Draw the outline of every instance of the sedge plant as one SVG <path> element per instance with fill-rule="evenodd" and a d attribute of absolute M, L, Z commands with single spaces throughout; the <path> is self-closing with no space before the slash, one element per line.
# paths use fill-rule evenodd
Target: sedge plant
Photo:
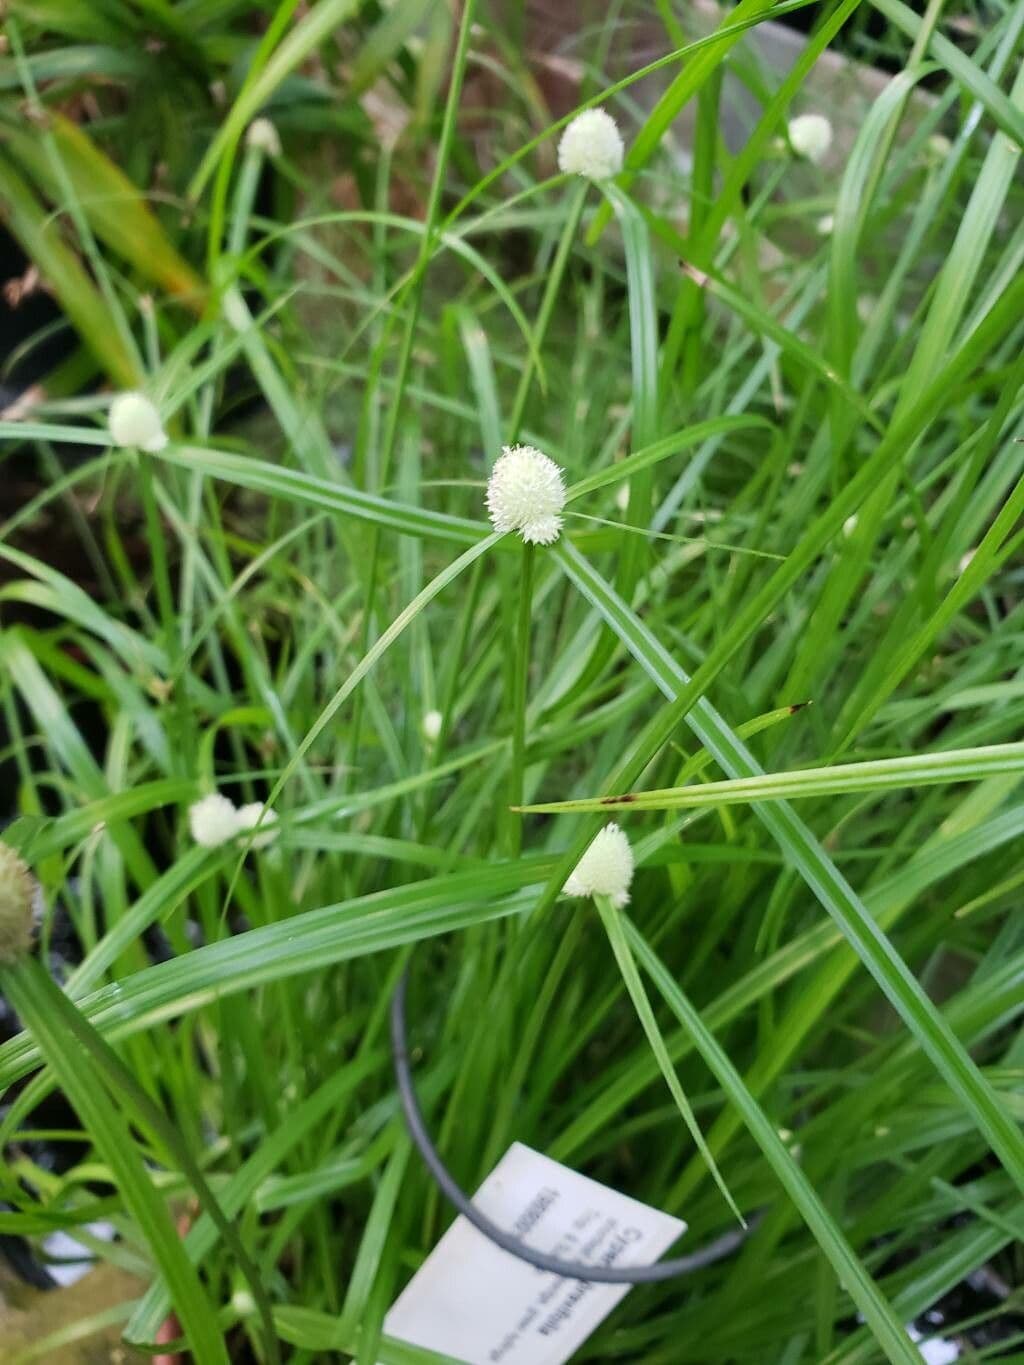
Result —
<path fill-rule="evenodd" d="M 70 348 L 30 403 L 0 420 L 17 505 L 4 504 L 0 695 L 8 808 L 0 859 L 0 986 L 18 1022 L 0 1049 L 3 1228 L 46 1262 L 48 1232 L 108 1221 L 117 1235 L 94 1252 L 132 1270 L 138 1291 L 114 1309 L 125 1342 L 219 1360 L 425 1362 L 431 1355 L 383 1334 L 385 1313 L 451 1218 L 405 1133 L 388 1055 L 387 1007 L 405 967 L 426 1057 L 417 1084 L 446 1164 L 472 1190 L 515 1139 L 688 1221 L 685 1250 L 741 1227 L 740 1250 L 680 1282 L 637 1288 L 578 1353 L 579 1360 L 812 1365 L 919 1360 L 925 1314 L 973 1276 L 1003 1289 L 968 1321 L 945 1313 L 942 1335 L 1019 1347 L 1024 1146 L 1021 577 L 1024 494 L 1021 7 L 995 4 L 966 40 L 958 6 L 743 1 L 698 33 L 670 5 L 625 4 L 571 38 L 580 87 L 564 112 L 536 78 L 535 51 L 488 5 L 262 5 L 258 36 L 229 6 L 127 6 L 132 28 L 58 4 L 11 16 L 0 178 L 9 229 L 46 279 Z M 852 115 L 814 75 L 839 53 L 885 66 Z M 785 74 L 765 65 L 751 36 L 763 22 L 803 14 L 807 41 Z M 38 1359 L 106 1318 L 46 1332 L 14 1359 Z M 736 81 L 755 106 L 739 147 L 727 118 Z M 626 59 L 631 23 L 654 25 L 659 55 Z M 43 1103 L 63 1105 L 56 1156 Z"/>

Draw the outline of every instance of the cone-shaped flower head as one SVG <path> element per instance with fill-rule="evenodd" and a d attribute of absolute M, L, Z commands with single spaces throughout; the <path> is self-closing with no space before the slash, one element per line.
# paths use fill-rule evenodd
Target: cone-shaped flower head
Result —
<path fill-rule="evenodd" d="M 562 135 L 558 148 L 558 166 L 563 173 L 582 175 L 594 181 L 614 177 L 623 167 L 624 143 L 615 120 L 602 108 L 592 108 L 581 113 L 569 123 Z"/>
<path fill-rule="evenodd" d="M 0 841 L 0 963 L 12 963 L 29 951 L 31 947 L 36 891 L 36 885 L 27 866 L 12 848 Z"/>
<path fill-rule="evenodd" d="M 236 812 L 236 824 L 238 832 L 244 834 L 256 827 L 264 810 L 264 804 L 258 801 L 242 805 Z M 260 849 L 272 843 L 277 834 L 276 824 L 277 818 L 276 812 L 268 809 L 263 817 L 259 832 L 251 841 L 251 848 Z"/>
<path fill-rule="evenodd" d="M 562 525 L 561 513 L 567 497 L 560 467 L 540 451 L 530 446 L 505 447 L 493 468 L 487 486 L 486 501 L 491 522 L 498 532 L 519 531 L 525 542 L 548 545 L 556 540 Z"/>
<path fill-rule="evenodd" d="M 249 125 L 246 135 L 246 144 L 249 148 L 259 150 L 268 156 L 274 157 L 281 155 L 281 145 L 279 136 L 275 125 L 267 117 L 258 117 Z"/>
<path fill-rule="evenodd" d="M 119 394 L 113 401 L 110 408 L 108 422 L 110 433 L 115 444 L 120 447 L 136 447 L 144 451 L 152 453 L 162 450 L 167 444 L 168 438 L 163 429 L 159 412 L 151 400 L 142 393 L 131 391 Z"/>
<path fill-rule="evenodd" d="M 810 113 L 798 116 L 788 123 L 788 135 L 790 143 L 796 154 L 814 162 L 819 162 L 826 156 L 832 141 L 832 126 L 827 118 L 819 114 Z"/>
<path fill-rule="evenodd" d="M 627 836 L 616 823 L 609 823 L 598 834 L 589 846 L 565 884 L 563 890 L 565 894 L 574 897 L 593 897 L 599 894 L 608 897 L 616 908 L 623 908 L 630 900 L 629 890 L 634 872 L 634 859 Z"/>
<path fill-rule="evenodd" d="M 230 800 L 220 793 L 214 792 L 200 799 L 189 808 L 189 825 L 193 839 L 200 845 L 207 848 L 217 847 L 235 837 L 239 830 L 239 812 Z"/>

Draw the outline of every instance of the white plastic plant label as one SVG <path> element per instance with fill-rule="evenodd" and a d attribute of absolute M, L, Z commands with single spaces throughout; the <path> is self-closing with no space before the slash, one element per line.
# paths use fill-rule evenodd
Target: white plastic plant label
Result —
<path fill-rule="evenodd" d="M 622 1299 L 631 1287 L 559 1278 L 501 1250 L 461 1216 L 455 1220 L 388 1313 L 383 1326 L 386 1335 L 450 1356 L 469 1365 L 563 1365 Z M 685 1230 L 685 1223 L 598 1183 L 525 1146 L 515 1142 L 473 1196 L 473 1203 L 501 1228 L 515 1233 L 529 1247 L 564 1259 L 608 1266 L 648 1265 L 656 1261 Z"/>

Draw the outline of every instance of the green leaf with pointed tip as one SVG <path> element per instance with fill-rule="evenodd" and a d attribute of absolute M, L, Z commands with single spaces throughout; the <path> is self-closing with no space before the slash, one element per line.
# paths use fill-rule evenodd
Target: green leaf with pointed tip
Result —
<path fill-rule="evenodd" d="M 860 1310 L 888 1360 L 915 1365 L 920 1355 L 908 1338 L 902 1323 L 856 1254 L 779 1135 L 776 1127 L 746 1089 L 738 1072 L 663 964 L 628 919 L 623 925 L 629 945 L 730 1100 L 739 1109 L 748 1130 L 825 1253 L 837 1276 Z"/>
<path fill-rule="evenodd" d="M 87 1052 L 72 1039 L 52 1010 L 51 993 L 57 989 L 36 961 L 26 960 L 15 967 L 0 970 L 3 988 L 52 1068 L 62 1088 L 113 1175 L 125 1204 L 140 1228 L 170 1287 L 171 1298 L 197 1358 L 213 1365 L 229 1365 L 222 1331 L 197 1274 L 185 1253 L 163 1197 L 159 1195 L 120 1109 L 112 1104 Z"/>
<path fill-rule="evenodd" d="M 1012 1177 L 1024 1188 L 1024 1136 L 955 1035 L 841 873 L 803 822 L 784 801 L 769 801 L 756 804 L 756 813 L 845 936 L 905 1024 L 911 1030 Z M 692 684 L 684 671 L 581 555 L 563 540 L 554 549 L 567 574 L 612 628 L 629 651 L 669 700 L 685 694 Z M 714 753 L 725 770 L 737 778 L 762 775 L 752 754 L 708 702 L 700 696 L 686 717 L 697 735 Z"/>
<path fill-rule="evenodd" d="M 694 786 L 651 790 L 519 807 L 525 812 L 620 811 L 668 810 L 705 806 L 894 790 L 911 790 L 928 785 L 982 780 L 1000 774 L 1024 772 L 1024 743 L 1014 743 L 963 750 L 932 753 L 780 773 L 769 773 Z"/>

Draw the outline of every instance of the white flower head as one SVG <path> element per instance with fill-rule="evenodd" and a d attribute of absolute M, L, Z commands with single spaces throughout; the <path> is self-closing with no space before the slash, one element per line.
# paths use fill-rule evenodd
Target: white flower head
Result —
<path fill-rule="evenodd" d="M 267 809 L 264 815 L 264 803 L 257 801 L 240 806 L 235 813 L 236 831 L 242 835 L 253 829 L 263 816 L 259 832 L 251 841 L 251 848 L 262 849 L 272 843 L 278 832 L 276 827 L 277 813 L 271 809 Z"/>
<path fill-rule="evenodd" d="M 443 726 L 443 715 L 438 709 L 428 711 L 422 716 L 421 729 L 424 740 L 429 744 L 434 744 L 440 736 Z"/>
<path fill-rule="evenodd" d="M 147 452 L 154 453 L 163 449 L 167 444 L 168 439 L 161 422 L 160 414 L 154 403 L 142 393 L 131 391 L 117 395 L 110 406 L 108 424 L 111 436 L 118 447 L 136 447 Z"/>
<path fill-rule="evenodd" d="M 616 908 L 623 908 L 630 900 L 629 890 L 634 872 L 634 862 L 632 850 L 626 835 L 616 823 L 609 823 L 598 834 L 589 846 L 563 887 L 564 894 L 573 897 L 593 897 L 599 894 L 608 897 Z"/>
<path fill-rule="evenodd" d="M 562 525 L 561 513 L 567 499 L 561 468 L 540 451 L 531 446 L 505 447 L 493 468 L 487 485 L 486 502 L 492 526 L 499 532 L 520 531 L 524 542 L 548 545 L 556 540 Z"/>
<path fill-rule="evenodd" d="M 268 156 L 275 157 L 281 155 L 281 142 L 276 128 L 269 118 L 263 117 L 257 117 L 249 126 L 246 133 L 246 144 L 248 148 L 258 150 Z"/>
<path fill-rule="evenodd" d="M 862 323 L 867 324 L 871 321 L 878 302 L 876 296 L 869 294 L 860 294 L 856 300 L 856 310 L 858 318 Z"/>
<path fill-rule="evenodd" d="M 834 229 L 834 215 L 830 213 L 821 216 L 817 221 L 816 226 L 817 233 L 822 236 L 827 236 L 831 235 Z"/>
<path fill-rule="evenodd" d="M 211 848 L 219 846 L 233 838 L 239 831 L 239 812 L 229 798 L 215 791 L 192 804 L 189 809 L 189 827 L 193 838 L 201 847 Z"/>
<path fill-rule="evenodd" d="M 927 152 L 935 161 L 945 160 L 952 151 L 952 144 L 949 138 L 943 134 L 937 132 L 928 137 Z"/>
<path fill-rule="evenodd" d="M 231 1295 L 231 1308 L 241 1317 L 248 1317 L 255 1313 L 256 1305 L 255 1300 L 250 1292 L 241 1288 Z"/>
<path fill-rule="evenodd" d="M 853 536 L 858 524 L 858 515 L 855 513 L 847 517 L 843 524 L 842 529 L 844 537 L 849 538 Z"/>
<path fill-rule="evenodd" d="M 624 143 L 615 120 L 602 108 L 591 108 L 577 115 L 568 125 L 563 133 L 558 146 L 558 166 L 563 173 L 581 175 L 592 180 L 603 180 L 615 176 L 622 168 L 624 153 Z"/>
<path fill-rule="evenodd" d="M 822 161 L 831 146 L 833 134 L 831 123 L 823 115 L 811 113 L 798 116 L 788 123 L 788 135 L 791 147 L 796 154 L 816 163 Z"/>
<path fill-rule="evenodd" d="M 12 963 L 27 953 L 31 947 L 38 887 L 27 866 L 17 853 L 5 843 L 0 842 L 0 963 Z"/>

